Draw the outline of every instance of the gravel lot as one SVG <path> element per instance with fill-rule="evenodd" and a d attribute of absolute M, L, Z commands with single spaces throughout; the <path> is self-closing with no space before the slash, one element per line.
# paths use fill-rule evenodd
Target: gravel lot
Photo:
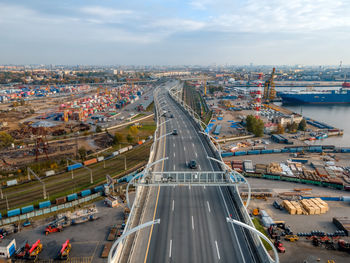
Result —
<path fill-rule="evenodd" d="M 282 200 L 277 198 L 269 198 L 267 201 L 252 199 L 249 208 L 252 209 L 257 208 L 265 210 L 275 221 L 283 220 L 290 226 L 294 233 L 301 232 L 309 232 L 312 230 L 318 230 L 328 232 L 332 232 L 338 229 L 332 222 L 332 218 L 336 216 L 350 216 L 350 203 L 340 202 L 328 202 L 330 209 L 326 214 L 318 215 L 289 215 L 287 211 L 281 211 L 274 208 L 272 204 L 274 200 Z M 280 262 L 293 263 L 301 263 L 306 262 L 310 263 L 323 262 L 327 263 L 327 260 L 332 259 L 337 263 L 342 263 L 349 262 L 349 254 L 345 252 L 328 250 L 323 247 L 314 247 L 309 240 L 302 238 L 297 242 L 292 242 L 281 240 L 286 250 L 286 254 L 279 254 L 280 258 Z M 295 187 L 312 188 L 312 193 L 328 196 L 337 196 L 346 195 L 347 192 L 320 187 L 299 184 L 287 182 L 274 181 L 255 178 L 248 178 L 252 188 L 270 189 L 275 192 L 284 191 L 292 191 Z M 350 241 L 349 237 L 343 238 Z"/>
<path fill-rule="evenodd" d="M 64 228 L 63 232 L 49 234 L 47 237 L 44 233 L 45 225 L 32 228 L 25 228 L 20 232 L 7 237 L 10 238 L 15 238 L 17 246 L 21 245 L 26 239 L 31 245 L 39 239 L 43 245 L 43 249 L 38 259 L 42 260 L 55 259 L 58 254 L 62 244 L 68 239 L 69 239 L 72 245 L 70 256 L 71 259 L 80 262 L 79 260 L 83 260 L 85 262 L 106 262 L 106 259 L 102 259 L 100 256 L 102 252 L 104 244 L 107 243 L 106 239 L 112 226 L 123 222 L 123 214 L 124 208 L 122 205 L 115 208 L 106 207 L 102 200 L 99 201 L 95 202 L 98 212 L 99 219 L 81 224 Z M 131 194 L 129 199 L 133 200 L 135 194 Z"/>

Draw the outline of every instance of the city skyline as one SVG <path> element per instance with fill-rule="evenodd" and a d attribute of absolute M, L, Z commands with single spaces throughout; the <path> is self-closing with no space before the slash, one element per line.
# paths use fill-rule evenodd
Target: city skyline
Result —
<path fill-rule="evenodd" d="M 250 63 L 257 65 L 280 65 L 293 64 L 316 65 L 322 64 L 337 65 L 341 60 L 345 64 L 350 64 L 350 51 L 346 48 L 350 38 L 347 33 L 350 26 L 350 18 L 346 16 L 350 8 L 350 3 L 343 1 L 310 1 L 300 0 L 289 3 L 277 0 L 273 1 L 262 0 L 242 1 L 213 0 L 171 1 L 165 3 L 158 1 L 133 1 L 133 3 L 109 1 L 69 1 L 51 2 L 39 0 L 29 2 L 20 0 L 14 1 L 2 0 L 0 4 L 0 29 L 2 33 L 1 49 L 5 51 L 0 54 L 1 64 L 98 64 L 113 65 L 117 64 L 154 65 L 209 65 L 213 64 L 246 65 Z"/>

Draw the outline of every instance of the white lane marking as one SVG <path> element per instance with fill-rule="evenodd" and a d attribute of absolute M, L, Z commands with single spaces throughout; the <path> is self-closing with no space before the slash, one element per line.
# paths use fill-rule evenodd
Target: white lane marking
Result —
<path fill-rule="evenodd" d="M 173 154 L 173 155 L 175 159 L 175 154 L 176 156 L 175 151 Z"/>
<path fill-rule="evenodd" d="M 200 164 L 199 166 L 198 164 L 198 169 L 201 170 Z"/>
<path fill-rule="evenodd" d="M 169 258 L 171 258 L 172 252 L 172 240 L 170 240 L 169 253 Z"/>
<path fill-rule="evenodd" d="M 174 201 L 173 199 L 172 206 L 172 211 L 174 211 Z"/>
<path fill-rule="evenodd" d="M 230 214 L 225 200 L 221 189 L 219 186 L 220 193 L 223 201 L 224 201 L 225 209 L 228 215 L 229 217 L 230 215 Z M 243 252 L 240 245 L 240 243 L 241 242 L 237 242 L 238 247 L 242 256 L 242 259 L 244 263 L 246 262 L 244 257 L 243 256 Z M 233 225 L 234 224 L 232 224 L 231 223 L 232 227 L 236 240 L 238 241 L 238 237 L 235 229 Z"/>
<path fill-rule="evenodd" d="M 189 190 L 191 190 L 191 185 L 189 185 Z"/>
<path fill-rule="evenodd" d="M 193 148 L 195 148 L 193 141 L 192 144 Z"/>
<path fill-rule="evenodd" d="M 220 255 L 218 245 L 216 239 L 215 241 L 216 248 L 218 257 L 219 261 L 220 259 Z"/>
<path fill-rule="evenodd" d="M 186 151 L 186 147 L 184 145 L 184 153 Z"/>
<path fill-rule="evenodd" d="M 196 151 L 195 153 L 196 159 L 198 156 L 197 152 Z"/>
<path fill-rule="evenodd" d="M 175 143 L 173 143 L 173 147 L 175 147 Z"/>
<path fill-rule="evenodd" d="M 194 231 L 194 219 L 192 215 L 191 219 L 192 217 L 192 228 Z"/>
<path fill-rule="evenodd" d="M 207 204 L 209 212 L 210 214 L 211 211 L 209 203 L 209 201 L 207 201 Z"/>

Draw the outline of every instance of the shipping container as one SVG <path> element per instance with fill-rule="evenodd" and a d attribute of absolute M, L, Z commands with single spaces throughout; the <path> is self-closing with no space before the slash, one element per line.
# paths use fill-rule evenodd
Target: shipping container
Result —
<path fill-rule="evenodd" d="M 85 190 L 81 191 L 81 195 L 80 193 L 81 197 L 85 197 L 86 196 L 91 195 L 91 190 L 89 189 L 87 190 Z"/>
<path fill-rule="evenodd" d="M 67 200 L 68 202 L 78 199 L 78 195 L 75 193 L 73 194 L 71 194 L 67 196 Z"/>
<path fill-rule="evenodd" d="M 40 202 L 39 205 L 39 209 L 41 209 L 46 208 L 51 206 L 51 201 L 47 200 L 49 201 Z"/>
<path fill-rule="evenodd" d="M 28 213 L 34 211 L 34 206 L 32 205 L 28 205 L 30 206 L 22 207 L 21 210 L 22 215 L 23 214 Z"/>
<path fill-rule="evenodd" d="M 119 151 L 116 151 L 112 153 L 112 156 L 115 156 L 119 155 Z"/>
<path fill-rule="evenodd" d="M 55 200 L 56 205 L 58 205 L 66 203 L 66 197 L 59 197 L 61 198 L 56 198 L 56 202 Z"/>
<path fill-rule="evenodd" d="M 99 156 L 98 158 L 97 156 L 97 161 L 100 162 L 104 160 L 104 156 Z"/>
<path fill-rule="evenodd" d="M 87 166 L 92 164 L 97 163 L 97 158 L 92 158 L 94 159 L 87 160 L 83 162 L 84 166 Z"/>
<path fill-rule="evenodd" d="M 236 156 L 240 156 L 245 155 L 248 153 L 245 151 L 238 151 L 233 154 Z"/>
<path fill-rule="evenodd" d="M 55 174 L 55 171 L 53 170 L 48 170 L 50 171 L 46 171 L 45 174 L 47 176 L 51 176 Z"/>
<path fill-rule="evenodd" d="M 81 163 L 77 163 L 72 165 L 67 166 L 67 170 L 70 171 L 83 167 L 83 164 Z"/>
<path fill-rule="evenodd" d="M 7 217 L 17 216 L 20 215 L 21 211 L 19 208 L 17 209 L 15 209 L 7 211 Z"/>
<path fill-rule="evenodd" d="M 222 157 L 226 157 L 233 156 L 233 152 L 225 152 L 221 153 L 221 155 Z"/>
<path fill-rule="evenodd" d="M 17 179 L 13 179 L 15 180 L 10 180 L 6 182 L 8 187 L 11 186 L 18 184 L 17 183 Z"/>
<path fill-rule="evenodd" d="M 105 191 L 104 190 L 104 188 L 101 184 L 100 186 L 96 186 L 94 189 L 94 193 L 101 192 Z"/>
<path fill-rule="evenodd" d="M 125 148 L 121 148 L 119 151 L 120 155 L 121 154 L 128 151 L 128 147 L 123 147 Z"/>
<path fill-rule="evenodd" d="M 308 163 L 308 159 L 298 158 L 292 158 L 292 160 L 291 158 L 292 162 L 296 162 L 306 164 L 304 163 Z"/>

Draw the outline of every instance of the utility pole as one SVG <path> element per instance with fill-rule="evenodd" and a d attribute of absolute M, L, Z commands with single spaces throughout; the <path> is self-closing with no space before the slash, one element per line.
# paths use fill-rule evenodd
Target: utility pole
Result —
<path fill-rule="evenodd" d="M 8 202 L 7 195 L 5 195 L 6 202 L 7 208 L 8 211 L 9 209 L 9 203 Z"/>
<path fill-rule="evenodd" d="M 125 170 L 127 170 L 126 156 L 124 156 L 124 160 Z"/>

